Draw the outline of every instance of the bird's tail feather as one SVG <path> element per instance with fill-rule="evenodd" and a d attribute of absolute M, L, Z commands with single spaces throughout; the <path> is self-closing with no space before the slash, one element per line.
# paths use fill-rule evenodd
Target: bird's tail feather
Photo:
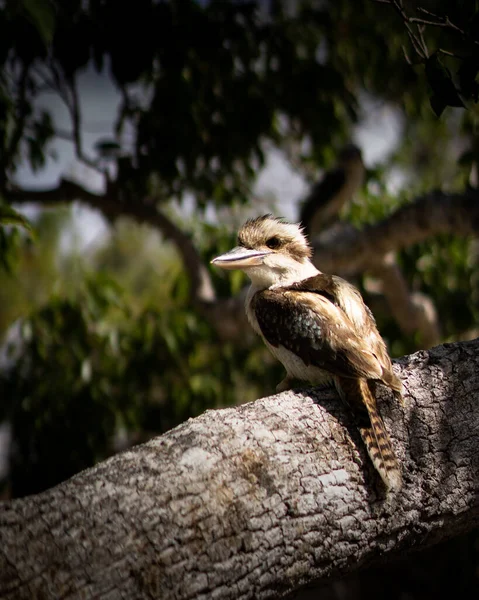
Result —
<path fill-rule="evenodd" d="M 350 406 L 358 419 L 358 428 L 372 462 L 389 491 L 398 491 L 402 486 L 402 478 L 400 466 L 392 448 L 391 442 L 383 421 L 378 412 L 376 400 L 366 379 L 350 379 L 340 378 L 337 383 L 338 391 Z"/>

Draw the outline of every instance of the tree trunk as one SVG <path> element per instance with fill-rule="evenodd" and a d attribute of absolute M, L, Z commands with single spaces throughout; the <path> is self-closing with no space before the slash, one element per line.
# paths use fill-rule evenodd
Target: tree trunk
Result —
<path fill-rule="evenodd" d="M 479 341 L 445 345 L 404 358 L 394 367 L 404 381 L 406 406 L 401 409 L 385 389 L 380 390 L 380 409 L 403 467 L 404 487 L 399 494 L 387 497 L 365 451 L 351 418 L 332 390 L 287 392 L 235 408 L 210 411 L 149 442 L 114 457 L 41 494 L 5 503 L 0 512 L 0 598 L 91 598 L 234 599 L 283 597 L 305 585 L 324 580 L 432 543 L 473 528 L 479 521 Z"/>

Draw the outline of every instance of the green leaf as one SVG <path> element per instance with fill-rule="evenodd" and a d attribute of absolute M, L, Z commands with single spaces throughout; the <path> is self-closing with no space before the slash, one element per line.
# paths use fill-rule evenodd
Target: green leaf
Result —
<path fill-rule="evenodd" d="M 9 225 L 20 226 L 27 230 L 33 237 L 34 231 L 30 222 L 21 214 L 14 210 L 10 205 L 0 204 L 0 226 Z"/>
<path fill-rule="evenodd" d="M 50 0 L 22 0 L 23 7 L 30 20 L 36 28 L 46 46 L 48 46 L 52 43 L 55 27 L 55 4 Z"/>

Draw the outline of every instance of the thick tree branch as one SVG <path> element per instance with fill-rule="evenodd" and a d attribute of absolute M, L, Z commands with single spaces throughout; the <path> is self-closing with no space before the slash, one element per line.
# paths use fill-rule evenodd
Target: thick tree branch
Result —
<path fill-rule="evenodd" d="M 405 358 L 396 367 L 405 385 L 406 408 L 402 409 L 383 390 L 380 407 L 403 467 L 405 486 L 397 496 L 385 498 L 350 417 L 333 391 L 284 393 L 236 408 L 209 411 L 148 443 L 114 457 L 44 493 L 4 504 L 0 513 L 0 596 L 5 599 L 105 597 L 197 599 L 234 599 L 282 597 L 304 585 L 353 570 L 435 542 L 473 528 L 479 523 L 479 340 L 437 347 Z"/>

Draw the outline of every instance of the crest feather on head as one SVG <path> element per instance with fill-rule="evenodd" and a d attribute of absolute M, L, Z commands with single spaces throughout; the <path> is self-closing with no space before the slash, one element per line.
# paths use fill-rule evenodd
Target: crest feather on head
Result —
<path fill-rule="evenodd" d="M 303 232 L 303 227 L 297 223 L 291 223 L 281 218 L 275 217 L 269 213 L 259 217 L 247 220 L 241 228 L 238 234 L 238 241 L 239 245 L 249 248 L 253 248 L 257 249 L 266 247 L 281 251 L 287 252 L 297 260 L 303 260 L 312 256 L 312 249 L 308 242 L 306 237 Z"/>

